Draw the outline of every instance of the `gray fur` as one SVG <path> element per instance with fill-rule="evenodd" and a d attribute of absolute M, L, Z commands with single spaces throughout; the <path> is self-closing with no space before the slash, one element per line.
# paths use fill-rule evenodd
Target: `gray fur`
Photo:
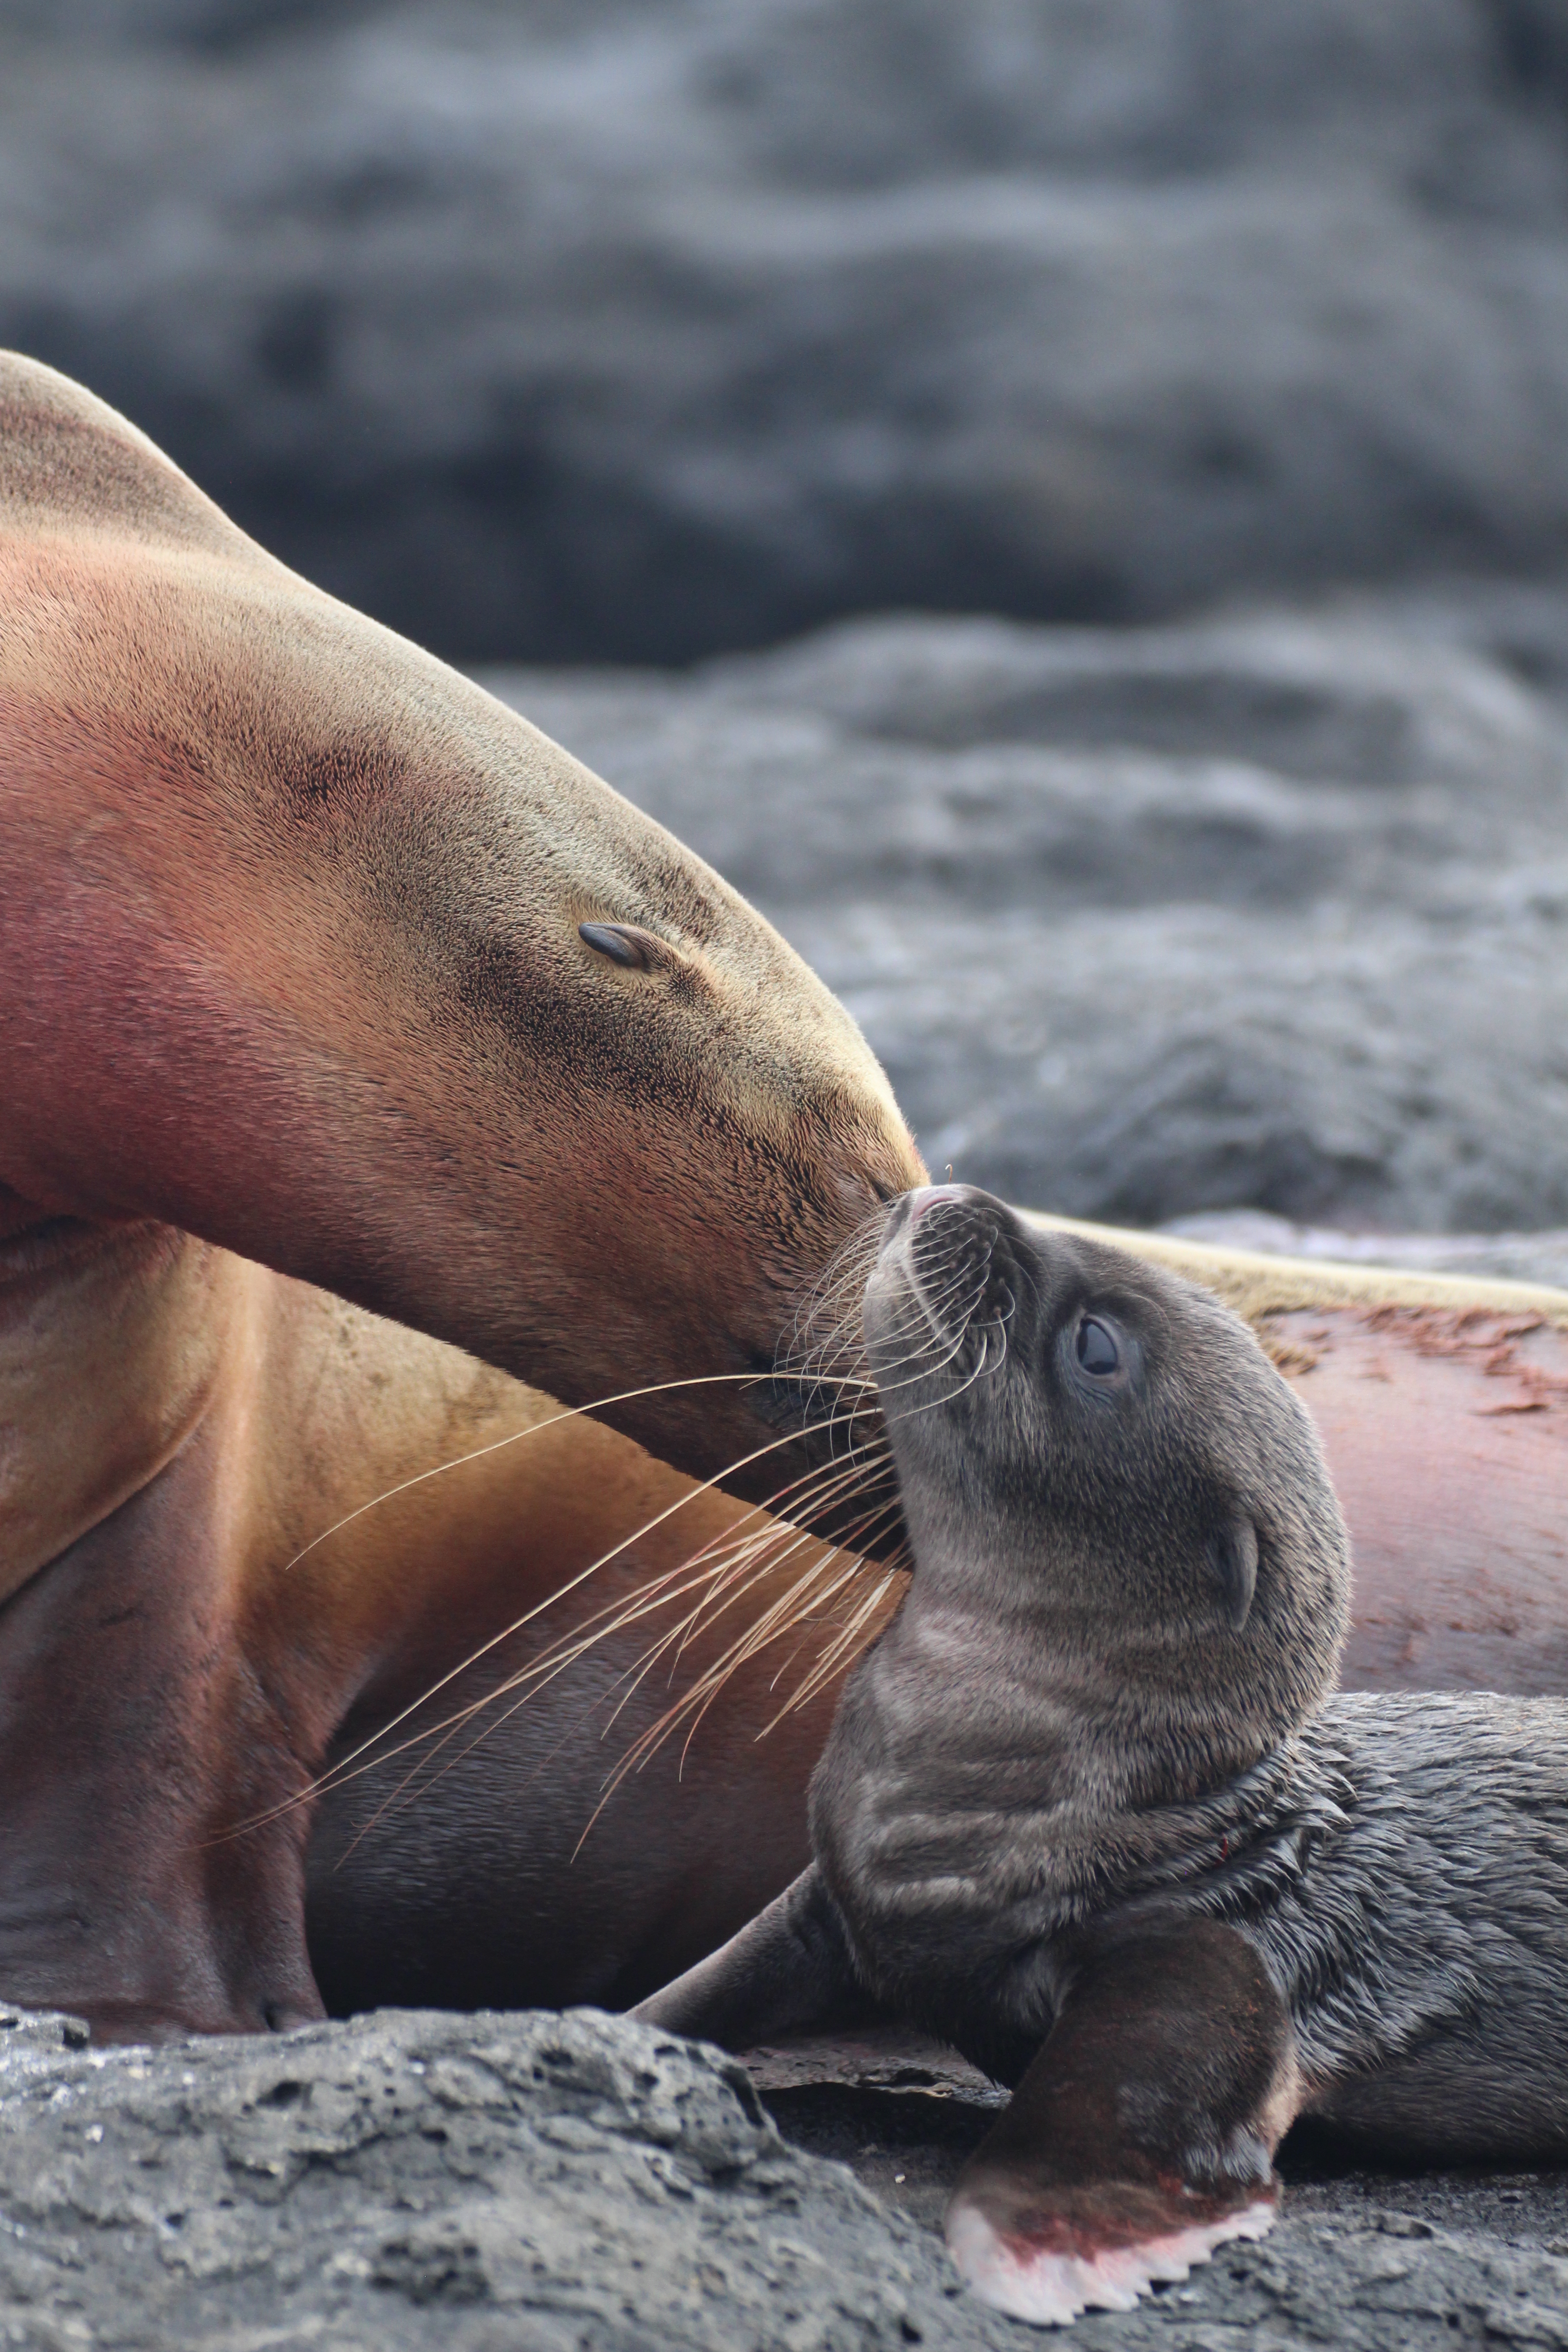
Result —
<path fill-rule="evenodd" d="M 918 1565 L 902 1612 L 850 1679 L 813 1788 L 813 1844 L 864 1986 L 1012 2079 L 1044 2037 L 1089 1943 L 1194 1911 L 1232 1922 L 1253 1942 L 1292 2014 L 1305 2107 L 1417 2157 L 1450 2158 L 1568 2150 L 1568 1705 L 1488 1696 L 1331 1695 L 1347 1594 L 1347 1542 L 1310 1422 L 1243 1325 L 1202 1291 L 1118 1252 L 1026 1234 L 1000 1205 L 954 1188 L 921 1229 L 894 1228 L 867 1294 L 867 1341 L 882 1386 Z M 1075 1318 L 1098 1303 L 1115 1315 L 1128 1375 L 1116 1395 L 1087 1390 L 1065 1354 Z M 1258 1534 L 1257 1587 L 1245 1612 L 1213 1563 L 1214 1537 L 1240 1516 Z"/>

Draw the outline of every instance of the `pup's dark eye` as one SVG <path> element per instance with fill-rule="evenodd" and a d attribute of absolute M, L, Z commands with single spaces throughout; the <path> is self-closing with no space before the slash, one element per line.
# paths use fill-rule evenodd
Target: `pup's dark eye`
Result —
<path fill-rule="evenodd" d="M 1121 1352 L 1115 1338 L 1104 1324 L 1092 1317 L 1085 1317 L 1079 1323 L 1076 1333 L 1075 1349 L 1078 1362 L 1084 1370 L 1093 1375 L 1104 1376 L 1114 1372 L 1120 1365 Z"/>

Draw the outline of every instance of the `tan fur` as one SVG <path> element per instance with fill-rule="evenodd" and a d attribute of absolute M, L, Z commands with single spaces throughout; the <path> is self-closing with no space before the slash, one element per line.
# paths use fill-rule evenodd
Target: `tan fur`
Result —
<path fill-rule="evenodd" d="M 1474 1311 L 1498 1315 L 1527 1314 L 1568 1332 L 1568 1293 L 1549 1286 L 1493 1278 L 1484 1280 L 1224 1248 L 1158 1234 L 1130 1234 L 1121 1229 L 1025 1210 L 1026 1220 L 1042 1230 L 1079 1234 L 1163 1265 L 1214 1291 L 1256 1328 L 1266 1330 L 1275 1318 L 1308 1310 L 1354 1308 L 1363 1311 L 1400 1307 L 1427 1307 L 1460 1315 Z"/>

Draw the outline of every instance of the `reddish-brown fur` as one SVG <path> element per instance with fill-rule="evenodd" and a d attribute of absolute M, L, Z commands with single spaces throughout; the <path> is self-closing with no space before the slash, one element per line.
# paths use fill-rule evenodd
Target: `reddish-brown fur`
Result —
<path fill-rule="evenodd" d="M 1278 1318 L 1269 1328 L 1289 1378 L 1316 1419 L 1355 1540 L 1355 1615 L 1341 1678 L 1346 1688 L 1462 1688 L 1542 1695 L 1568 1693 L 1568 1333 L 1538 1309 L 1429 1305 L 1321 1309 Z"/>

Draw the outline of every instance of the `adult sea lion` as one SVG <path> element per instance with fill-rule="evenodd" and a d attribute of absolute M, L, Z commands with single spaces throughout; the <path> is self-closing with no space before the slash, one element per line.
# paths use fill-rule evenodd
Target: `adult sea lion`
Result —
<path fill-rule="evenodd" d="M 865 1341 L 882 1391 L 917 1565 L 901 1611 L 848 1681 L 811 1790 L 814 1864 L 729 1946 L 640 2008 L 647 2020 L 742 2046 L 866 1993 L 942 2035 L 1016 2090 L 1011 2105 L 962 2173 L 946 2218 L 952 2252 L 983 2297 L 1026 2320 L 1064 2321 L 1089 2305 L 1121 2309 L 1231 2238 L 1262 2233 L 1279 2196 L 1271 2155 L 1294 2116 L 1308 2112 L 1418 2161 L 1535 2159 L 1568 2152 L 1568 1704 L 1494 1696 L 1331 1693 L 1348 1617 L 1349 1545 L 1312 1423 L 1244 1325 L 1211 1296 L 1118 1249 L 1029 1228 L 986 1195 L 950 1186 L 919 1192 L 894 1214 L 865 1296 Z"/>
<path fill-rule="evenodd" d="M 870 1209 L 922 1173 L 883 1076 L 848 1018 L 772 929 L 710 870 L 489 695 L 274 563 L 122 418 L 44 367 L 0 360 L 0 1994 L 84 2011 L 106 2032 L 286 2023 L 321 2008 L 304 1937 L 307 1811 L 289 1811 L 344 1734 L 414 1695 L 668 1503 L 679 1483 L 638 1451 L 767 1496 L 805 1466 L 763 1386 L 798 1294 Z M 788 1794 L 758 1797 L 755 1846 L 736 1872 L 714 1876 L 711 1833 L 670 1834 L 660 1867 L 652 1796 L 625 1831 L 639 1879 L 612 1838 L 567 1896 L 588 1927 L 619 1900 L 621 1925 L 586 1971 L 521 1934 L 515 1997 L 637 1983 L 685 1911 L 729 1907 L 803 1857 L 799 1783 L 775 1756 Z M 430 1495 L 414 1493 L 289 1569 L 294 1552 L 389 1485 L 539 1421 L 539 1400 L 441 1343 L 604 1412 L 624 1434 L 527 1439 Z M 433 1850 L 476 1872 L 473 1848 L 427 1804 Z M 537 1771 L 501 1815 L 552 1819 Z M 433 1993 L 456 1937 L 426 1955 Z M 657 1532 L 629 1560 L 661 1565 Z"/>

